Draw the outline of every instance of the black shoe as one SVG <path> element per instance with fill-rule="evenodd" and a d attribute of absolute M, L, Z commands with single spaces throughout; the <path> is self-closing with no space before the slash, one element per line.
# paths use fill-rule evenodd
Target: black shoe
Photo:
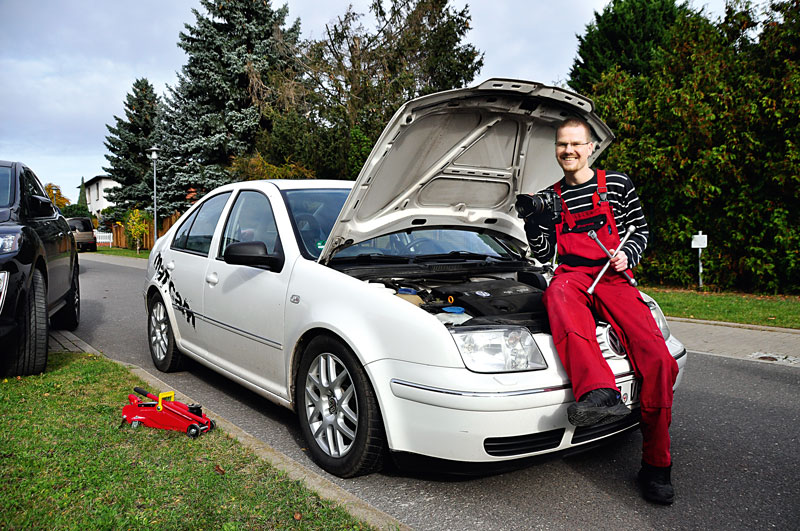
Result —
<path fill-rule="evenodd" d="M 642 467 L 638 474 L 638 481 L 643 497 L 648 501 L 664 505 L 671 505 L 674 500 L 674 489 L 671 483 L 671 465 L 667 467 L 658 467 L 642 462 Z"/>
<path fill-rule="evenodd" d="M 603 388 L 593 390 L 583 395 L 579 401 L 571 405 L 568 409 L 568 418 L 570 423 L 576 426 L 587 426 L 610 423 L 621 419 L 631 413 L 630 409 L 622 403 L 619 390 L 610 388 Z"/>

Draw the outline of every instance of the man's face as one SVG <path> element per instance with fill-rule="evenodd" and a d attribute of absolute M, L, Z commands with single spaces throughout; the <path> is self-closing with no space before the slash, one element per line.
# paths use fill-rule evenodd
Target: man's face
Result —
<path fill-rule="evenodd" d="M 559 164 L 565 173 L 575 173 L 587 167 L 589 155 L 593 152 L 594 147 L 592 142 L 589 141 L 588 133 L 584 127 L 578 126 L 568 126 L 560 129 L 557 134 L 556 143 L 556 157 Z"/>

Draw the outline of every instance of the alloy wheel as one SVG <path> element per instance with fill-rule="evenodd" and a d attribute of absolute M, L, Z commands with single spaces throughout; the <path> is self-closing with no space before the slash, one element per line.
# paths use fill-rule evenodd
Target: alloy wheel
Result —
<path fill-rule="evenodd" d="M 321 449 L 331 457 L 342 457 L 348 453 L 353 446 L 358 429 L 358 406 L 356 393 L 352 378 L 346 367 L 338 357 L 330 353 L 323 353 L 316 357 L 311 364 L 306 378 L 304 406 L 309 427 L 314 438 Z"/>

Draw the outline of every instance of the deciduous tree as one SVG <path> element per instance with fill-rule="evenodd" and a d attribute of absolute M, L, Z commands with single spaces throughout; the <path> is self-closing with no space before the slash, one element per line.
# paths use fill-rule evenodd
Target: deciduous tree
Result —
<path fill-rule="evenodd" d="M 60 209 L 62 209 L 66 206 L 70 204 L 70 200 L 67 197 L 63 196 L 60 186 L 56 185 L 52 183 L 48 183 L 45 185 L 45 189 L 49 197 L 54 204 Z"/>

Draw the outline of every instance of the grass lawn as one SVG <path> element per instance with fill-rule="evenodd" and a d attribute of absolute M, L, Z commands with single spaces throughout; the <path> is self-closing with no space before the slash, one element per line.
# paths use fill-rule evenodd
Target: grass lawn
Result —
<path fill-rule="evenodd" d="M 122 366 L 92 354 L 51 352 L 45 374 L 0 380 L 0 529 L 250 529 L 364 529 L 369 528 L 345 511 L 306 488 L 302 482 L 291 480 L 217 428 L 193 440 L 182 433 L 120 424 L 122 408 L 134 386 L 148 387 Z"/>
<path fill-rule="evenodd" d="M 121 256 L 145 259 L 149 258 L 150 249 L 143 249 L 137 254 L 136 250 L 126 249 L 111 247 L 98 247 L 97 252 L 101 254 L 117 256 Z"/>
<path fill-rule="evenodd" d="M 655 298 L 667 316 L 719 321 L 800 329 L 800 296 L 780 296 L 756 295 L 737 293 L 710 293 L 697 291 L 646 286 L 641 288 L 643 292 Z"/>

